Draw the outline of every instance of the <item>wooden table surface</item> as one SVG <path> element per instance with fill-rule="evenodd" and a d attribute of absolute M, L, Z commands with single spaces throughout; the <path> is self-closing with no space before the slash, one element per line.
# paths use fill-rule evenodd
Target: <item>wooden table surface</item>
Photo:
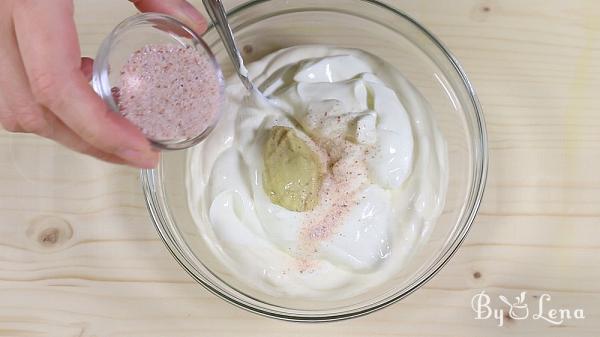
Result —
<path fill-rule="evenodd" d="M 213 296 L 191 280 L 168 253 L 149 220 L 135 170 L 106 164 L 69 152 L 48 141 L 28 135 L 13 135 L 0 130 L 0 336 L 124 337 L 233 336 L 523 336 L 600 336 L 600 110 L 600 1 L 442 0 L 398 0 L 389 2 L 410 14 L 438 35 L 460 59 L 478 91 L 487 121 L 490 153 L 489 177 L 484 201 L 469 236 L 452 261 L 425 287 L 397 304 L 369 316 L 345 322 L 314 325 L 281 322 L 256 316 L 238 309 Z M 553 298 L 543 308 L 584 309 L 585 318 L 554 325 L 542 319 L 515 320 L 507 317 L 500 328 L 495 320 L 475 320 L 470 298 L 484 290 L 492 297 L 491 307 L 507 309 L 497 298 L 498 294 L 511 298 L 526 290 L 526 302 L 535 313 L 539 297 L 546 292 Z M 80 1 L 76 1 L 76 16 L 84 55 L 94 55 L 101 40 L 115 24 L 135 11 L 126 0 Z M 227 7 L 242 1 L 227 1 Z"/>

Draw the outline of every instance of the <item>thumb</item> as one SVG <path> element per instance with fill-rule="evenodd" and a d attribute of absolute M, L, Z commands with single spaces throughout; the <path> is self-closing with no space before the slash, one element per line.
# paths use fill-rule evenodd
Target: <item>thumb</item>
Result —
<path fill-rule="evenodd" d="M 192 5 L 188 2 L 184 0 L 130 0 L 136 7 L 136 8 L 142 12 L 154 12 L 166 14 L 175 17 L 186 24 L 198 34 L 201 34 L 205 32 L 207 28 L 207 22 L 203 15 Z"/>

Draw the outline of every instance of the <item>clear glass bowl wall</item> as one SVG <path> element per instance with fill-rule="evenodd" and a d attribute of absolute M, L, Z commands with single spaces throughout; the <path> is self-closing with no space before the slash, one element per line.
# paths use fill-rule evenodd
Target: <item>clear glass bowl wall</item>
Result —
<path fill-rule="evenodd" d="M 250 62 L 281 48 L 304 44 L 323 44 L 362 49 L 379 56 L 399 69 L 421 93 L 432 106 L 433 118 L 447 141 L 449 164 L 449 183 L 445 208 L 429 239 L 400 272 L 383 284 L 361 295 L 338 301 L 331 301 L 326 298 L 306 300 L 274 297 L 258 291 L 234 278 L 213 254 L 196 228 L 188 207 L 185 182 L 186 164 L 186 151 L 164 153 L 159 169 L 142 171 L 142 179 L 149 209 L 160 234 L 173 255 L 193 277 L 211 291 L 226 300 L 253 312 L 281 319 L 308 321 L 338 320 L 366 314 L 401 299 L 422 285 L 444 265 L 462 242 L 475 216 L 483 191 L 487 166 L 486 144 L 484 124 L 477 99 L 466 77 L 455 60 L 440 43 L 418 24 L 404 14 L 377 2 L 358 0 L 296 0 L 267 0 L 252 2 L 236 9 L 229 16 L 231 25 L 245 59 Z M 232 67 L 216 32 L 211 28 L 203 38 L 210 47 L 221 65 L 226 78 L 232 75 Z"/>

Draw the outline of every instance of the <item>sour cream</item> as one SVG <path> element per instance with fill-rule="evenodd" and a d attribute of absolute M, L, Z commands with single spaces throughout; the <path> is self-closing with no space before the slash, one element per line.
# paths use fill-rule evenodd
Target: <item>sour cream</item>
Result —
<path fill-rule="evenodd" d="M 410 258 L 411 254 L 426 237 L 442 210 L 447 186 L 447 152 L 445 142 L 429 116 L 428 105 L 416 90 L 397 70 L 374 55 L 358 50 L 309 45 L 279 50 L 248 66 L 248 72 L 271 103 L 266 104 L 248 93 L 236 77 L 227 80 L 225 116 L 206 140 L 189 151 L 187 179 L 188 203 L 199 230 L 213 251 L 232 274 L 254 287 L 271 294 L 307 297 L 328 296 L 344 297 L 354 295 L 388 280 Z M 263 188 L 262 180 L 264 167 L 262 151 L 266 133 L 274 126 L 290 127 L 307 140 L 328 166 L 318 206 L 310 212 L 295 212 L 272 203 Z"/>

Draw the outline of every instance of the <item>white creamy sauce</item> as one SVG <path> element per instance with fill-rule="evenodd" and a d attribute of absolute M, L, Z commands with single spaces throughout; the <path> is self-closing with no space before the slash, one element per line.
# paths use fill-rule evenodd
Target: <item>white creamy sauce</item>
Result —
<path fill-rule="evenodd" d="M 229 78 L 226 89 L 227 101 L 222 120 L 204 142 L 189 150 L 187 180 L 189 206 L 200 231 L 210 247 L 232 274 L 258 289 L 274 295 L 313 297 L 333 294 L 339 297 L 351 296 L 386 281 L 399 270 L 430 231 L 443 208 L 447 183 L 447 152 L 445 142 L 429 116 L 428 105 L 412 85 L 394 68 L 377 57 L 359 50 L 310 45 L 289 48 L 275 52 L 248 66 L 248 72 L 269 99 L 269 105 L 248 94 L 237 78 Z M 294 212 L 272 203 L 262 185 L 263 158 L 262 151 L 267 131 L 275 125 L 292 127 L 321 151 L 324 158 L 334 159 L 330 176 L 324 180 L 319 206 L 308 212 Z"/>

